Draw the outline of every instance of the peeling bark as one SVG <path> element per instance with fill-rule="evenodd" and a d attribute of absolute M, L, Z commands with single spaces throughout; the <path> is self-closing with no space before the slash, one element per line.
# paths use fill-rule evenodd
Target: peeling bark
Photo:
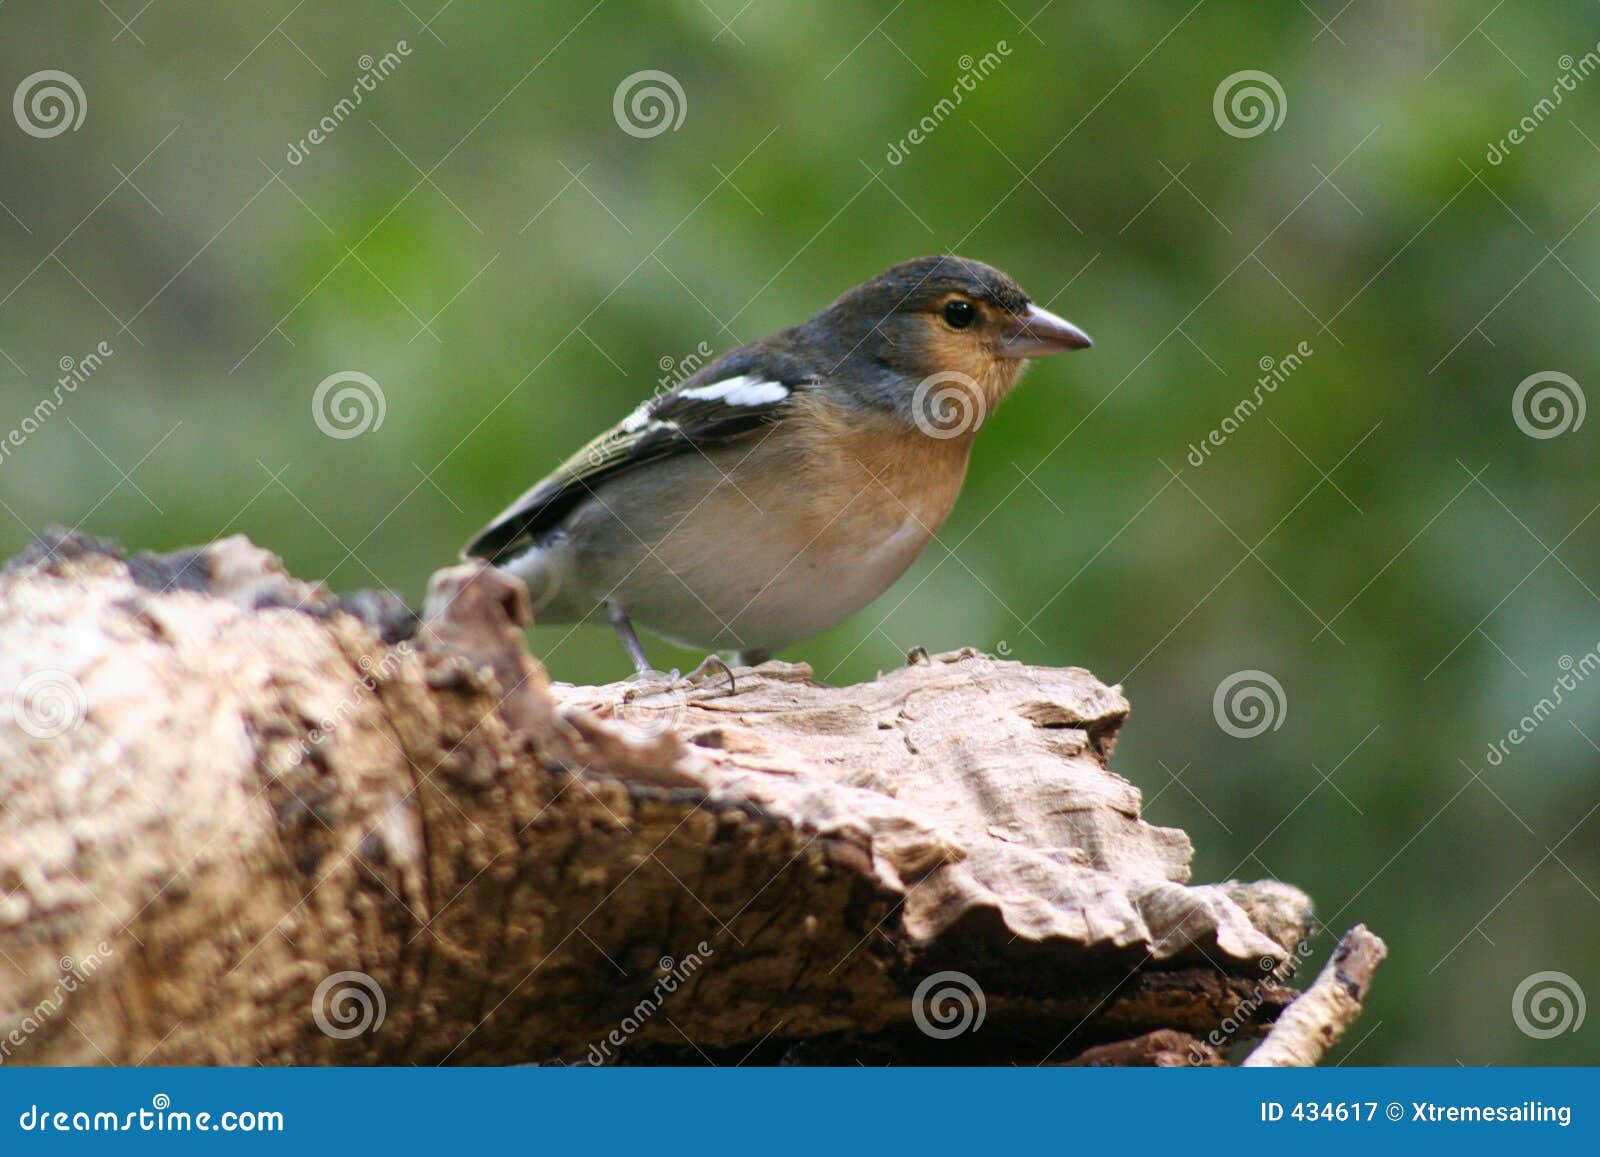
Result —
<path fill-rule="evenodd" d="M 0 736 L 0 1061 L 7 1063 L 254 1063 L 775 1062 L 1213 1063 L 1228 1038 L 1259 1036 L 1295 995 L 1278 974 L 1310 930 L 1310 900 L 1280 882 L 1191 885 L 1189 838 L 1141 820 L 1139 791 L 1107 766 L 1129 705 L 1085 671 L 1029 667 L 967 651 L 925 658 L 858 687 L 820 687 L 804 665 L 773 662 L 708 681 L 578 687 L 552 683 L 525 648 L 526 594 L 515 580 L 472 564 L 436 574 L 421 620 L 388 595 L 336 596 L 287 575 L 276 558 L 239 538 L 172 555 L 126 557 L 112 544 L 59 535 L 30 549 L 0 576 L 0 701 L 13 707 Z"/>

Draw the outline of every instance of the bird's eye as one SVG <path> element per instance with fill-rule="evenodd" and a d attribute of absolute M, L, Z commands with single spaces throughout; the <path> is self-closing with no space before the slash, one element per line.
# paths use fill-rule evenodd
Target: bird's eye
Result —
<path fill-rule="evenodd" d="M 942 315 L 946 323 L 956 329 L 964 329 L 971 325 L 976 317 L 976 311 L 974 306 L 971 302 L 961 299 L 952 299 L 943 306 Z"/>

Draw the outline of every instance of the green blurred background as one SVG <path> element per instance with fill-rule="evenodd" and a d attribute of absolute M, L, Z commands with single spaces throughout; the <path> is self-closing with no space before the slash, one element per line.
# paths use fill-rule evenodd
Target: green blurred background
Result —
<path fill-rule="evenodd" d="M 1370 1009 L 1341 1053 L 1354 1064 L 1600 1062 L 1600 1015 L 1546 1040 L 1518 1030 L 1512 1000 L 1523 978 L 1551 969 L 1600 999 L 1600 677 L 1581 685 L 1497 766 L 1486 754 L 1600 639 L 1600 417 L 1541 439 L 1523 433 L 1512 408 L 1517 384 L 1542 371 L 1600 386 L 1600 74 L 1574 81 L 1558 107 L 1534 111 L 1600 42 L 1596 3 L 1344 4 L 843 3 L 471 4 L 421 0 L 239 4 L 11 1 L 0 8 L 0 96 L 43 68 L 70 72 L 88 101 L 80 129 L 41 139 L 0 116 L 0 436 L 53 391 L 59 363 L 107 343 L 115 352 L 0 464 L 0 553 L 54 521 L 157 549 L 243 532 L 334 587 L 391 586 L 411 598 L 487 517 L 703 347 L 719 351 L 796 321 L 883 266 L 926 252 L 955 251 L 997 264 L 1097 339 L 1094 351 L 1041 363 L 984 430 L 960 506 L 921 563 L 876 605 L 790 653 L 836 683 L 870 678 L 913 646 L 978 647 L 1032 663 L 1081 665 L 1125 687 L 1135 707 L 1116 765 L 1145 791 L 1148 818 L 1192 833 L 1198 878 L 1279 876 L 1311 891 L 1335 933 L 1364 920 L 1392 945 Z M 315 387 L 341 370 L 370 374 L 384 395 L 383 423 L 349 439 L 326 436 L 313 419 Z M 612 110 L 617 87 L 639 70 L 666 71 L 682 89 L 682 125 L 647 138 L 624 132 Z M 609 632 L 536 629 L 533 645 L 561 680 L 612 680 L 628 668 Z M 1237 671 L 1266 671 L 1284 690 L 1272 727 L 1243 739 L 1218 726 L 1213 696 Z M 1213 104 L 1219 85 L 1243 69 L 1271 74 L 1282 123 L 1249 136 L 1226 132 Z M 1198 467 L 1189 453 L 1301 341 L 1314 352 Z M 298 164 L 288 153 L 401 40 L 410 53 Z M 1536 126 L 1495 165 L 1488 151 L 1526 116 Z M 888 154 L 926 116 L 936 127 L 892 164 Z M 934 110 L 972 71 L 988 72 L 954 109 Z M 647 640 L 661 667 L 698 659 Z"/>

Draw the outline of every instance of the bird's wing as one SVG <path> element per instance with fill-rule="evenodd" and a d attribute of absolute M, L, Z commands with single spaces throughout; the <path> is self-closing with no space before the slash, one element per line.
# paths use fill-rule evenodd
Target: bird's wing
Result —
<path fill-rule="evenodd" d="M 674 455 L 704 449 L 747 437 L 783 419 L 797 394 L 815 383 L 803 379 L 785 382 L 751 372 L 695 384 L 704 374 L 640 405 L 628 417 L 586 445 L 489 523 L 465 548 L 464 555 L 501 563 L 557 527 L 567 514 L 605 480 Z"/>

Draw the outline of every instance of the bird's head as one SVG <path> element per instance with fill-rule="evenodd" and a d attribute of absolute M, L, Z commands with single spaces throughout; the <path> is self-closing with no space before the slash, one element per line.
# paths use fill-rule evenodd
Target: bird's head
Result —
<path fill-rule="evenodd" d="M 922 425 L 930 397 L 952 398 L 954 391 L 974 391 L 971 401 L 984 415 L 1000 402 L 1015 383 L 1029 359 L 1091 346 L 1090 338 L 1070 322 L 1036 305 L 1010 276 L 984 263 L 954 255 L 913 259 L 890 268 L 841 296 L 806 327 L 832 348 L 828 353 L 837 366 L 830 376 L 846 384 L 864 404 L 890 408 Z"/>

